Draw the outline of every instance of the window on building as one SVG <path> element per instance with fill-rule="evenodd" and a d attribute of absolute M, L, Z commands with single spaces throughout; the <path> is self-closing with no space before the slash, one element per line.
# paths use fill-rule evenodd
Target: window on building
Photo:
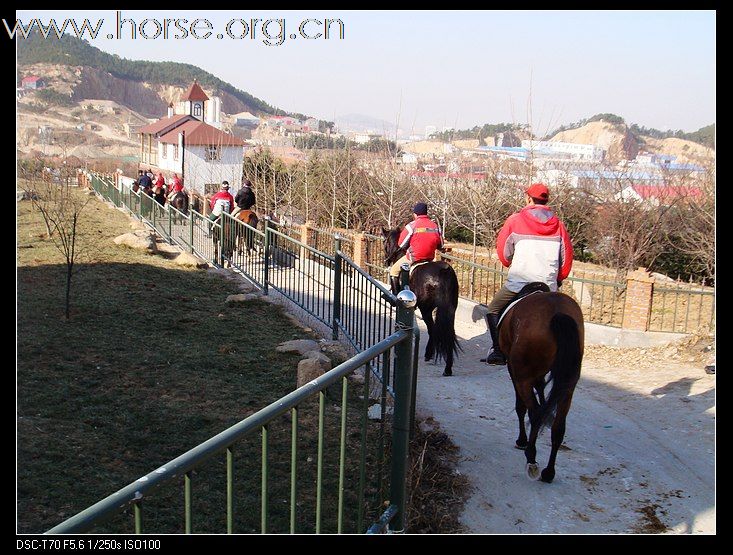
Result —
<path fill-rule="evenodd" d="M 165 144 L 161 144 L 161 159 L 165 159 L 167 156 L 167 145 Z"/>
<path fill-rule="evenodd" d="M 202 113 L 202 108 L 201 104 L 197 103 L 195 103 L 193 107 L 193 115 L 196 117 L 200 117 Z"/>
<path fill-rule="evenodd" d="M 217 193 L 220 189 L 221 183 L 206 183 L 208 184 L 204 184 L 205 195 L 211 195 Z"/>
<path fill-rule="evenodd" d="M 221 152 L 219 147 L 215 145 L 209 145 L 205 147 L 205 157 L 206 161 L 219 161 L 221 158 Z"/>
<path fill-rule="evenodd" d="M 179 148 L 177 144 L 173 145 L 173 158 L 174 160 L 178 160 L 179 158 Z"/>

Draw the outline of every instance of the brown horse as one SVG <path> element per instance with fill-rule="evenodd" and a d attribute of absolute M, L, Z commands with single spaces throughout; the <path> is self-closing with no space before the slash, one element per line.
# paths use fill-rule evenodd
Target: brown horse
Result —
<path fill-rule="evenodd" d="M 246 246 L 248 256 L 254 248 L 255 233 L 250 229 L 237 225 L 236 239 L 237 243 L 237 250 L 240 255 L 243 253 L 243 248 Z M 251 227 L 256 229 L 259 223 L 259 219 L 256 213 L 249 209 L 243 209 L 235 215 L 235 219 L 244 223 Z"/>
<path fill-rule="evenodd" d="M 499 346 L 506 355 L 508 369 L 514 386 L 516 398 L 515 407 L 519 422 L 519 435 L 516 441 L 516 447 L 525 450 L 528 477 L 550 483 L 554 479 L 556 455 L 565 435 L 566 419 L 576 385 L 579 379 L 584 349 L 584 323 L 581 309 L 570 296 L 557 292 L 539 292 L 528 295 L 503 314 L 499 329 Z M 536 441 L 541 428 L 551 425 L 551 452 L 547 466 L 540 474 L 536 460 Z M 524 417 L 529 411 L 530 433 L 528 438 L 525 430 Z M 553 388 L 545 399 L 544 388 L 551 383 Z"/>

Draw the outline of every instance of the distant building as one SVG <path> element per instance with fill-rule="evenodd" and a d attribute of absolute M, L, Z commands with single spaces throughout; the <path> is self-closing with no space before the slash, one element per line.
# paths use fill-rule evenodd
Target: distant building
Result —
<path fill-rule="evenodd" d="M 617 199 L 628 200 L 636 200 L 655 207 L 669 205 L 675 202 L 688 200 L 689 199 L 695 200 L 701 197 L 702 191 L 696 187 L 641 185 L 635 184 L 625 187 L 616 197 Z"/>
<path fill-rule="evenodd" d="M 583 144 L 548 141 L 522 140 L 521 143 L 522 148 L 530 150 L 535 154 L 546 156 L 551 156 L 555 154 L 565 158 L 580 160 L 602 161 L 605 155 L 605 149 L 591 144 Z"/>
<path fill-rule="evenodd" d="M 425 127 L 425 139 L 429 139 L 431 135 L 437 132 L 437 127 L 433 125 L 430 125 Z"/>
<path fill-rule="evenodd" d="M 318 132 L 320 127 L 320 120 L 313 118 L 307 118 L 303 124 L 303 131 L 308 133 L 313 132 Z"/>
<path fill-rule="evenodd" d="M 418 158 L 416 154 L 403 151 L 401 155 L 401 160 L 402 164 L 413 166 L 411 165 L 417 166 Z"/>
<path fill-rule="evenodd" d="M 372 140 L 384 139 L 383 135 L 379 134 L 367 133 L 356 133 L 351 136 L 351 140 L 359 144 L 364 144 L 368 143 Z"/>
<path fill-rule="evenodd" d="M 173 104 L 169 105 L 167 116 L 140 128 L 140 168 L 162 172 L 169 177 L 176 173 L 183 178 L 185 188 L 191 192 L 208 194 L 216 191 L 224 179 L 230 183 L 232 195 L 236 193 L 242 182 L 242 168 L 245 142 L 235 136 L 220 130 L 213 124 L 220 123 L 220 104 L 206 111 L 205 104 L 210 100 L 195 80 L 182 98 L 183 113 L 175 114 Z M 212 122 L 205 120 L 205 113 L 216 119 Z"/>
<path fill-rule="evenodd" d="M 45 81 L 41 77 L 33 75 L 34 76 L 28 76 L 23 78 L 21 82 L 21 89 L 29 89 L 33 90 L 42 88 L 46 86 Z"/>
<path fill-rule="evenodd" d="M 240 127 L 245 127 L 256 128 L 260 123 L 261 119 L 249 112 L 245 111 L 232 116 L 234 125 Z"/>

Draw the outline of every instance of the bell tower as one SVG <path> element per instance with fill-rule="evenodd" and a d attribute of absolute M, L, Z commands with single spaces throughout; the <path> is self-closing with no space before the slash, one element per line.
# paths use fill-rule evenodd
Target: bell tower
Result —
<path fill-rule="evenodd" d="M 199 120 L 200 121 L 204 121 L 205 111 L 205 102 L 209 100 L 209 98 L 197 82 L 195 79 L 194 81 L 181 99 L 184 104 L 184 114 L 190 115 Z"/>

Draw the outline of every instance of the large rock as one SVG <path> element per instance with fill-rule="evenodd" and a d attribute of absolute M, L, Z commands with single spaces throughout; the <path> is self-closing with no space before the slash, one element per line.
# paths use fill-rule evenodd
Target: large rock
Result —
<path fill-rule="evenodd" d="M 340 342 L 332 340 L 323 341 L 321 348 L 321 351 L 328 354 L 331 358 L 335 358 L 341 361 L 345 361 L 350 357 L 343 345 Z"/>
<path fill-rule="evenodd" d="M 148 231 L 140 230 L 121 235 L 115 238 L 114 239 L 115 244 L 129 247 L 130 248 L 146 251 L 150 253 L 157 253 L 157 246 L 154 234 Z"/>
<path fill-rule="evenodd" d="M 310 358 L 305 358 L 299 362 L 297 370 L 297 388 L 299 388 L 324 374 L 331 369 L 330 360 L 326 356 L 319 352 L 316 353 L 321 356 Z"/>
<path fill-rule="evenodd" d="M 181 266 L 188 267 L 205 268 L 209 265 L 204 261 L 190 253 L 186 252 L 182 252 L 174 259 L 174 263 Z"/>
<path fill-rule="evenodd" d="M 285 342 L 276 347 L 276 351 L 281 352 L 296 352 L 302 355 L 310 351 L 319 351 L 319 343 L 313 340 L 305 340 L 301 339 L 299 340 L 293 340 Z"/>

